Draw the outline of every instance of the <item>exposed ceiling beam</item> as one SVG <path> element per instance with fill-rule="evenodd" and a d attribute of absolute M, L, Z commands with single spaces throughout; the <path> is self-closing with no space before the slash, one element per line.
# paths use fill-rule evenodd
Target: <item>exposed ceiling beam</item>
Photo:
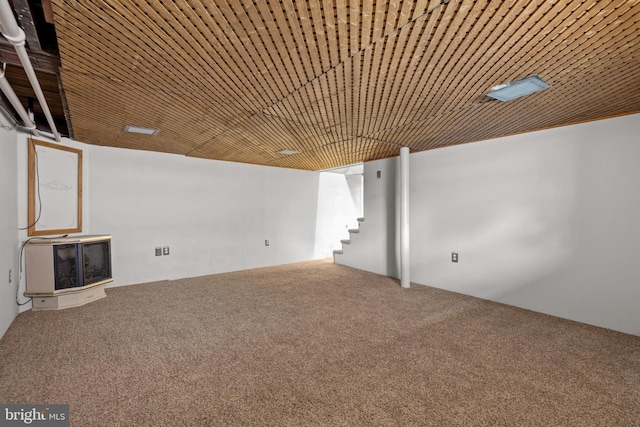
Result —
<path fill-rule="evenodd" d="M 60 59 L 56 56 L 42 52 L 29 51 L 28 55 L 34 69 L 37 70 L 50 73 L 59 74 Z M 0 61 L 13 65 L 22 66 L 19 58 L 13 46 L 2 40 L 0 43 Z"/>
<path fill-rule="evenodd" d="M 68 105 L 61 78 L 60 74 L 57 74 L 58 85 L 61 103 L 63 108 L 64 116 L 66 122 L 67 128 L 67 133 L 69 138 L 73 139 L 74 135 L 72 126 L 70 113 Z"/>
<path fill-rule="evenodd" d="M 51 4 L 51 0 L 42 0 L 42 4 L 45 20 L 48 23 L 53 25 L 54 23 L 54 16 L 53 9 Z"/>
<path fill-rule="evenodd" d="M 34 51 L 42 51 L 42 49 L 38 35 L 38 34 L 31 10 L 29 6 L 28 0 L 13 0 L 13 5 L 20 23 L 25 33 L 28 48 Z"/>

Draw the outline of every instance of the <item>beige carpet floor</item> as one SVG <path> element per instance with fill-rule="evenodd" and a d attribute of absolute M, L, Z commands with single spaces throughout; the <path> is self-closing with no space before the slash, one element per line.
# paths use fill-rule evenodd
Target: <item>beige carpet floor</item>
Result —
<path fill-rule="evenodd" d="M 393 279 L 341 266 L 325 260 L 223 274 L 107 289 L 107 298 L 81 307 L 58 311 L 25 312 L 18 316 L 0 343 L 0 403 L 69 403 L 72 426 L 556 426 L 640 426 L 640 338 L 462 295 L 418 285 L 406 291 Z"/>

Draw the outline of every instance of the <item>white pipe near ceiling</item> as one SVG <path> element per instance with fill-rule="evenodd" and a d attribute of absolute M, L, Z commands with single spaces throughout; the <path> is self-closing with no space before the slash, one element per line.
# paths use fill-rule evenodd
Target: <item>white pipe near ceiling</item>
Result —
<path fill-rule="evenodd" d="M 56 141 L 61 141 L 61 137 L 57 130 L 47 103 L 36 75 L 25 48 L 25 33 L 18 25 L 8 0 L 0 0 L 0 30 L 5 38 L 13 45 L 19 57 L 28 78 L 33 88 L 39 103 L 46 117 Z"/>
<path fill-rule="evenodd" d="M 35 123 L 31 119 L 12 88 L 7 80 L 5 76 L 5 64 L 2 68 L 0 72 L 0 88 L 8 99 L 23 121 L 26 128 L 30 130 L 35 136 L 39 136 Z"/>

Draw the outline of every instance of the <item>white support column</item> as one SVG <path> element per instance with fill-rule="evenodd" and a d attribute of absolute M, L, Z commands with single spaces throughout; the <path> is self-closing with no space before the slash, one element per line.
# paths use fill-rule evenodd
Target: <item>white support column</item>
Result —
<path fill-rule="evenodd" d="M 409 215 L 409 148 L 403 146 L 400 150 L 400 176 L 401 174 L 400 189 L 401 193 L 400 198 L 400 241 L 401 251 L 400 256 L 401 272 L 400 276 L 402 288 L 410 288 L 410 238 Z"/>

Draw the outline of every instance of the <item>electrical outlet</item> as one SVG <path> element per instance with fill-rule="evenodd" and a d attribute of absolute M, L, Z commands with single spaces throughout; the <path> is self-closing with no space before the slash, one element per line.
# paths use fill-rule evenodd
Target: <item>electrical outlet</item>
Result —
<path fill-rule="evenodd" d="M 265 242 L 265 246 L 270 246 L 270 240 L 266 239 Z"/>
<path fill-rule="evenodd" d="M 162 254 L 162 248 L 160 247 L 156 247 L 155 250 L 155 256 L 161 256 Z"/>
<path fill-rule="evenodd" d="M 452 252 L 451 257 L 451 261 L 455 263 L 459 262 L 458 261 L 458 253 Z"/>
<path fill-rule="evenodd" d="M 162 248 L 162 254 L 165 255 L 170 255 L 170 250 L 168 246 L 166 246 Z"/>

